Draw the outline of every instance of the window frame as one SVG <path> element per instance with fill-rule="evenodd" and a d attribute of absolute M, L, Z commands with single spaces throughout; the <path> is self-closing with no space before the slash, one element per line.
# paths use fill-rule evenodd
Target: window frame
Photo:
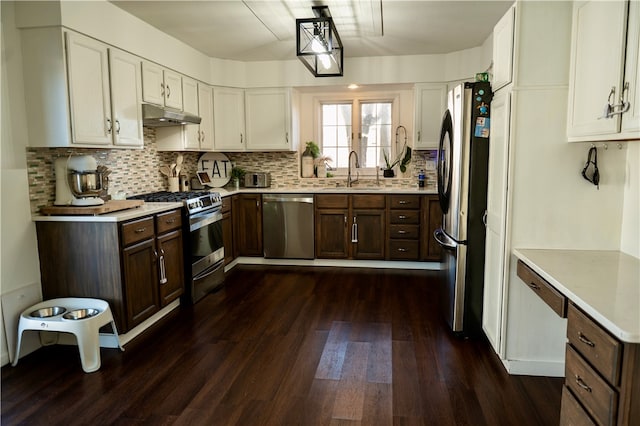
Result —
<path fill-rule="evenodd" d="M 396 92 L 388 93 L 356 93 L 334 94 L 319 96 L 314 97 L 314 134 L 322 153 L 322 143 L 323 139 L 322 130 L 322 106 L 325 104 L 351 104 L 352 108 L 352 136 L 350 139 L 350 151 L 355 150 L 360 153 L 361 133 L 361 107 L 363 103 L 383 103 L 387 102 L 391 103 L 391 151 L 390 158 L 395 158 L 398 150 L 398 142 L 404 142 L 395 139 L 395 130 L 400 124 L 400 94 Z M 364 176 L 376 176 L 385 164 L 378 164 L 378 167 L 366 167 L 358 168 L 359 175 Z M 348 172 L 348 167 L 334 167 L 330 172 L 336 177 L 346 177 Z"/>

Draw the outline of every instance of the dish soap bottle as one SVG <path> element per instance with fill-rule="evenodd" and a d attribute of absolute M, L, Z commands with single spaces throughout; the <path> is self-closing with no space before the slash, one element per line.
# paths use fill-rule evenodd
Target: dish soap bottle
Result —
<path fill-rule="evenodd" d="M 422 188 L 425 186 L 425 174 L 423 169 L 421 169 L 418 176 L 418 185 L 421 189 Z"/>

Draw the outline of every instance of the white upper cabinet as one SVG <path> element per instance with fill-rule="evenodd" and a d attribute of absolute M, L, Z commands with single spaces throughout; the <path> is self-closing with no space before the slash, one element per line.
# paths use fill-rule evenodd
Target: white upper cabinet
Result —
<path fill-rule="evenodd" d="M 628 96 L 628 101 L 630 104 L 629 111 L 622 115 L 621 132 L 624 135 L 630 135 L 636 138 L 640 138 L 640 67 L 639 63 L 640 53 L 640 2 L 636 1 L 630 1 L 629 7 L 625 69 L 625 84 L 629 83 Z"/>
<path fill-rule="evenodd" d="M 202 120 L 199 126 L 198 139 L 200 151 L 214 151 L 214 122 L 213 99 L 213 89 L 206 84 L 198 83 L 198 93 L 199 115 Z"/>
<path fill-rule="evenodd" d="M 515 6 L 512 6 L 499 21 L 494 28 L 493 35 L 493 71 L 492 90 L 495 91 L 512 82 L 513 70 L 514 39 L 514 26 Z"/>
<path fill-rule="evenodd" d="M 143 99 L 144 102 L 165 106 L 179 110 L 183 110 L 182 76 L 175 72 L 165 69 L 158 65 L 144 61 L 142 65 Z"/>
<path fill-rule="evenodd" d="M 246 151 L 244 100 L 244 90 L 224 87 L 216 87 L 213 89 L 214 137 L 214 146 L 216 151 Z"/>
<path fill-rule="evenodd" d="M 249 89 L 245 90 L 246 149 L 250 151 L 291 151 L 297 149 L 297 142 L 292 127 L 292 89 L 274 88 L 272 89 Z"/>
<path fill-rule="evenodd" d="M 109 56 L 111 91 L 112 123 L 113 144 L 119 146 L 128 146 L 143 147 L 143 126 L 141 105 L 142 99 L 142 89 L 140 63 L 140 58 L 117 49 L 109 48 Z"/>
<path fill-rule="evenodd" d="M 199 114 L 198 101 L 198 85 L 197 81 L 187 77 L 183 77 L 182 80 L 183 104 L 183 111 L 190 114 L 197 115 Z"/>
<path fill-rule="evenodd" d="M 21 35 L 26 113 L 29 118 L 29 147 L 139 148 L 143 146 L 141 99 L 142 88 L 139 58 L 83 35 L 57 27 L 23 29 Z"/>
<path fill-rule="evenodd" d="M 106 45 L 89 38 L 77 34 L 66 33 L 67 49 L 67 64 L 71 119 L 71 123 L 72 143 L 94 145 L 110 145 L 112 141 L 113 121 L 111 115 L 108 66 L 108 49 Z"/>
<path fill-rule="evenodd" d="M 438 149 L 442 118 L 446 108 L 447 84 L 432 84 L 422 83 L 415 85 L 415 125 L 414 144 L 413 148 L 417 150 L 434 149 Z"/>
<path fill-rule="evenodd" d="M 158 151 L 214 151 L 213 106 L 213 92 L 211 87 L 205 84 L 199 83 L 194 80 L 184 77 L 183 80 L 183 90 L 185 111 L 201 117 L 201 124 L 189 124 L 181 126 L 174 126 L 160 127 L 156 129 L 156 144 Z"/>
<path fill-rule="evenodd" d="M 582 141 L 640 139 L 638 120 L 638 76 L 637 60 L 639 46 L 637 34 L 640 23 L 637 1 L 581 1 L 574 3 L 573 14 L 567 128 L 568 141 Z M 624 107 L 629 102 L 630 108 Z"/>

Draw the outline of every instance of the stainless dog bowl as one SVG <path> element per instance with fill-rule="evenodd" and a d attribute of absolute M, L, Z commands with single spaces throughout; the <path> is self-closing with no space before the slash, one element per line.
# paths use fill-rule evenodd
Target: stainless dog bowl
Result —
<path fill-rule="evenodd" d="M 70 171 L 68 175 L 68 181 L 70 190 L 75 197 L 81 198 L 98 196 L 102 190 L 102 176 L 98 173 L 94 171 Z"/>
<path fill-rule="evenodd" d="M 56 316 L 64 313 L 67 310 L 63 307 L 53 306 L 39 309 L 34 311 L 29 314 L 30 317 L 39 318 L 46 318 Z"/>
<path fill-rule="evenodd" d="M 63 315 L 63 319 L 74 320 L 79 320 L 89 318 L 95 316 L 101 312 L 97 309 L 77 309 L 79 310 L 74 310 L 67 313 Z"/>

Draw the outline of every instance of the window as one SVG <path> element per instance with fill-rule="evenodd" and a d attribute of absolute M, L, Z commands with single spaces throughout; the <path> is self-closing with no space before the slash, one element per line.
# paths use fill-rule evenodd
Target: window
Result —
<path fill-rule="evenodd" d="M 338 173 L 345 171 L 348 167 L 349 153 L 353 151 L 357 152 L 361 172 L 374 174 L 377 168 L 384 165 L 384 153 L 388 154 L 390 158 L 394 158 L 395 152 L 392 142 L 392 129 L 397 121 L 395 108 L 396 98 L 390 99 L 352 99 L 336 101 L 328 100 L 320 102 L 320 130 L 321 152 L 332 159 L 332 167 L 337 168 Z"/>

